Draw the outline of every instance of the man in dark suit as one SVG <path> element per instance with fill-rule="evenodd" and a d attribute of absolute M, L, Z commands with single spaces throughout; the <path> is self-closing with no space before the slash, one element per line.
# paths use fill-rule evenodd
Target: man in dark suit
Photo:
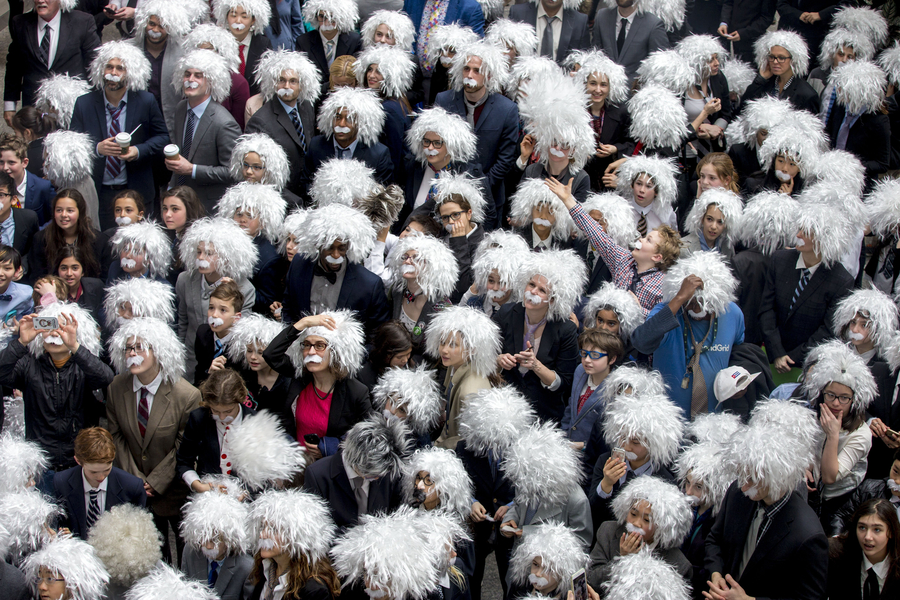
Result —
<path fill-rule="evenodd" d="M 510 7 L 509 16 L 510 20 L 531 24 L 535 27 L 539 42 L 538 51 L 539 55 L 549 57 L 561 65 L 573 50 L 589 50 L 591 45 L 587 15 L 576 10 L 582 2 L 559 0 L 534 0 L 533 2 L 517 4 Z M 550 23 L 550 31 L 546 29 Z"/>
<path fill-rule="evenodd" d="M 889 116 L 878 109 L 860 114 L 848 114 L 846 103 L 846 94 L 842 86 L 838 86 L 836 102 L 828 113 L 828 119 L 824 127 L 833 149 L 844 150 L 853 154 L 859 159 L 865 168 L 867 182 L 872 185 L 879 176 L 889 169 L 891 154 L 891 133 Z M 843 135 L 841 129 L 847 127 Z"/>
<path fill-rule="evenodd" d="M 743 61 L 753 64 L 755 60 L 753 45 L 763 35 L 774 20 L 777 0 L 725 0 L 722 5 L 720 21 L 717 32 L 724 38 L 724 42 L 732 42 L 734 54 Z"/>
<path fill-rule="evenodd" d="M 100 47 L 92 69 L 92 84 L 98 88 L 78 98 L 75 103 L 70 129 L 89 135 L 96 148 L 92 177 L 98 193 L 100 229 L 105 230 L 115 226 L 113 199 L 121 190 L 130 189 L 139 192 L 150 209 L 153 205 L 156 194 L 153 178 L 152 165 L 154 158 L 161 156 L 163 147 L 169 143 L 169 136 L 163 116 L 152 94 L 144 90 L 150 77 L 150 63 L 142 51 L 131 43 L 121 42 L 110 42 Z M 130 134 L 130 144 L 125 146 L 116 141 L 117 134 Z"/>
<path fill-rule="evenodd" d="M 638 68 L 643 60 L 653 52 L 669 48 L 669 42 L 663 22 L 656 16 L 647 12 L 637 13 L 636 3 L 642 0 L 616 0 L 617 8 L 606 8 L 597 12 L 593 30 L 593 41 L 594 47 L 602 50 L 610 59 L 624 67 L 630 83 L 636 76 Z"/>
<path fill-rule="evenodd" d="M 5 561 L 0 561 L 0 596 L 6 600 L 29 600 L 33 597 L 31 593 L 31 588 L 27 582 L 22 571 Z"/>
<path fill-rule="evenodd" d="M 117 28 L 125 39 L 133 37 L 135 32 L 135 10 L 138 3 L 137 0 L 128 0 L 121 7 L 116 3 L 110 3 L 106 0 L 79 0 L 75 9 L 94 16 L 98 34 L 101 38 L 104 28 L 111 23 L 115 22 Z"/>
<path fill-rule="evenodd" d="M 50 208 L 52 200 L 56 192 L 49 180 L 44 179 L 29 171 L 28 146 L 22 139 L 10 134 L 6 134 L 0 140 L 0 169 L 11 176 L 14 184 L 9 193 L 16 195 L 19 203 L 24 209 L 28 209 L 36 214 L 40 225 L 46 223 L 50 218 Z M 22 249 L 16 247 L 22 254 Z"/>
<path fill-rule="evenodd" d="M 297 38 L 296 49 L 306 53 L 311 61 L 315 64 L 320 76 L 322 98 L 328 93 L 329 85 L 330 67 L 336 57 L 347 55 L 357 55 L 362 47 L 360 34 L 354 31 L 358 14 L 358 9 L 354 0 L 323 0 L 314 4 L 308 2 L 304 9 L 304 15 L 312 8 L 319 8 L 315 12 L 312 24 L 315 28 Z"/>
<path fill-rule="evenodd" d="M 16 111 L 16 102 L 21 98 L 23 105 L 34 105 L 36 92 L 42 80 L 53 74 L 61 73 L 86 78 L 89 65 L 100 43 L 93 17 L 79 11 L 61 12 L 60 0 L 36 0 L 34 11 L 14 17 L 10 23 L 9 29 L 11 40 L 7 57 L 4 92 L 4 118 L 9 126 Z"/>
<path fill-rule="evenodd" d="M 779 15 L 778 29 L 787 29 L 799 33 L 805 40 L 810 50 L 811 56 L 819 57 L 821 44 L 831 27 L 832 20 L 836 12 L 847 3 L 833 0 L 778 0 L 776 9 Z"/>
<path fill-rule="evenodd" d="M 251 5 L 246 2 L 242 4 L 239 0 L 225 0 L 214 5 L 218 24 L 227 28 L 238 43 L 239 61 L 238 73 L 248 81 L 251 96 L 260 93 L 256 80 L 255 74 L 260 58 L 264 52 L 272 48 L 270 40 L 263 32 L 270 22 L 265 14 L 257 14 L 251 11 Z"/>

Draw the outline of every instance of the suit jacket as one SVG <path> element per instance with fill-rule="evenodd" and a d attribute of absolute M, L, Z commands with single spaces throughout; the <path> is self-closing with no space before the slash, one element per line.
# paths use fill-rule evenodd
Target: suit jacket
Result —
<path fill-rule="evenodd" d="M 603 410 L 602 393 L 603 389 L 602 384 L 595 387 L 592 393 L 586 401 L 579 413 L 578 408 L 581 392 L 589 377 L 580 363 L 574 373 L 570 396 L 562 420 L 561 427 L 571 442 L 587 442 L 589 438 L 595 422 L 602 417 Z"/>
<path fill-rule="evenodd" d="M 271 42 L 265 34 L 252 33 L 245 60 L 245 67 L 244 76 L 249 85 L 249 92 L 250 96 L 261 93 L 256 80 L 255 74 L 261 57 L 264 52 L 272 48 Z"/>
<path fill-rule="evenodd" d="M 285 150 L 291 169 L 285 188 L 302 198 L 307 198 L 307 189 L 310 182 L 310 176 L 305 167 L 305 153 L 300 144 L 300 139 L 289 117 L 281 103 L 278 99 L 274 98 L 264 104 L 248 121 L 245 128 L 245 133 L 264 133 L 268 135 Z M 306 141 L 307 147 L 315 135 L 315 113 L 312 103 L 305 102 L 298 105 L 298 110 Z"/>
<path fill-rule="evenodd" d="M 593 522 L 598 523 L 616 519 L 611 509 L 612 501 L 621 489 L 635 477 L 634 472 L 629 469 L 626 473 L 626 478 L 624 483 L 620 481 L 615 482 L 608 498 L 601 498 L 597 491 L 603 477 L 603 467 L 611 455 L 610 450 L 603 440 L 602 447 L 602 452 L 596 460 L 586 465 L 592 472 L 587 493 L 592 508 Z M 670 482 L 675 482 L 675 476 L 666 466 L 662 466 L 645 473 L 640 476 L 652 476 Z M 596 432 L 602 434 L 602 419 L 596 421 L 592 431 L 592 437 L 588 444 L 599 450 L 601 445 L 594 433 Z"/>
<path fill-rule="evenodd" d="M 776 7 L 776 0 L 724 0 L 721 11 L 720 22 L 727 23 L 729 32 L 738 31 L 741 40 L 733 43 L 735 53 L 741 56 L 741 60 L 752 61 L 753 57 L 753 45 L 756 40 L 763 35 L 774 19 Z"/>
<path fill-rule="evenodd" d="M 514 488 L 499 467 L 499 459 L 497 469 L 492 469 L 490 461 L 486 454 L 480 456 L 468 449 L 465 440 L 460 440 L 455 450 L 472 482 L 474 490 L 473 497 L 486 508 L 489 514 L 493 515 L 499 508 L 513 501 L 515 497 L 515 492 Z M 497 457 L 502 460 L 502 455 Z"/>
<path fill-rule="evenodd" d="M 891 149 L 891 136 L 889 115 L 879 112 L 861 114 L 849 130 L 845 150 L 857 156 L 865 167 L 867 180 L 871 181 L 887 171 L 890 165 Z M 839 132 L 846 114 L 846 107 L 836 102 L 831 111 L 826 127 L 826 131 L 831 141 L 831 148 L 835 147 Z"/>
<path fill-rule="evenodd" d="M 790 598 L 798 600 L 819 600 L 825 597 L 828 563 L 828 543 L 815 512 L 797 492 L 793 492 L 786 504 L 776 513 L 766 534 L 761 538 L 743 571 L 739 573 L 746 537 L 758 505 L 744 495 L 737 483 L 732 483 L 706 541 L 705 567 L 710 573 L 731 574 L 744 589 L 747 595 L 760 599 L 769 598 Z"/>
<path fill-rule="evenodd" d="M 48 69 L 39 46 L 37 34 L 38 16 L 35 10 L 12 18 L 9 25 L 11 40 L 7 57 L 4 92 L 4 101 L 18 101 L 21 95 L 22 105 L 34 105 L 36 93 L 41 82 L 50 75 L 63 73 L 73 76 L 79 76 L 86 80 L 89 67 L 100 42 L 93 17 L 80 11 L 62 12 L 58 31 L 53 33 L 58 36 L 57 49 L 53 62 Z"/>
<path fill-rule="evenodd" d="M 582 550 L 587 551 L 590 547 L 593 531 L 590 507 L 587 498 L 580 487 L 575 486 L 570 492 L 565 502 L 554 504 L 540 503 L 530 521 L 525 522 L 526 508 L 516 503 L 509 509 L 503 519 L 503 524 L 513 520 L 523 531 L 523 537 L 534 531 L 537 525 L 549 523 L 560 523 L 565 525 L 579 537 L 582 543 Z M 516 544 L 522 541 L 518 538 Z"/>
<path fill-rule="evenodd" d="M 31 593 L 32 591 L 30 586 L 21 570 L 4 561 L 0 561 L 0 595 L 6 600 L 29 600 L 33 597 Z"/>
<path fill-rule="evenodd" d="M 78 305 L 90 311 L 97 322 L 102 324 L 104 322 L 103 303 L 105 292 L 105 284 L 102 280 L 92 277 L 83 277 L 81 281 L 82 293 L 77 302 Z"/>
<path fill-rule="evenodd" d="M 23 208 L 33 210 L 37 215 L 39 223 L 42 227 L 51 217 L 51 203 L 57 192 L 49 181 L 26 170 L 26 197 L 24 201 Z"/>
<path fill-rule="evenodd" d="M 799 110 L 805 110 L 817 116 L 820 109 L 820 97 L 805 79 L 798 77 L 794 77 L 793 81 L 784 89 L 781 97 L 789 101 L 792 106 Z M 747 102 L 770 95 L 776 89 L 778 78 L 773 76 L 767 79 L 758 74 L 748 87 L 741 99 L 741 105 L 745 106 Z"/>
<path fill-rule="evenodd" d="M 624 524 L 619 524 L 616 520 L 604 521 L 597 529 L 595 544 L 590 555 L 591 563 L 588 573 L 588 584 L 595 589 L 600 589 L 601 585 L 609 580 L 612 562 L 616 557 L 620 556 L 620 549 L 619 542 L 626 529 Z M 656 549 L 652 551 L 653 555 L 661 559 L 676 570 L 682 578 L 689 579 L 693 566 L 678 547 L 664 550 Z"/>
<path fill-rule="evenodd" d="M 791 306 L 794 293 L 800 280 L 801 272 L 796 266 L 799 251 L 794 250 L 780 250 L 773 255 L 767 274 L 760 306 L 759 320 L 769 361 L 788 354 L 798 368 L 802 363 L 809 349 L 832 336 L 830 327 L 837 303 L 852 290 L 854 280 L 839 262 L 828 268 L 821 264 L 811 277 L 793 307 Z"/>
<path fill-rule="evenodd" d="M 178 477 L 182 478 L 187 471 L 194 470 L 201 478 L 208 474 L 221 474 L 220 455 L 221 450 L 218 438 L 217 427 L 208 408 L 203 407 L 195 409 L 191 412 L 184 430 L 182 441 L 176 453 L 176 470 Z M 242 420 L 257 413 L 245 405 L 241 405 L 241 414 Z"/>
<path fill-rule="evenodd" d="M 166 42 L 160 75 L 161 109 L 171 141 L 175 139 L 175 115 L 178 104 L 183 98 L 181 90 L 175 88 L 171 83 L 177 63 L 183 54 L 183 50 L 179 44 L 173 41 L 170 43 Z"/>
<path fill-rule="evenodd" d="M 846 552 L 847 556 L 829 557 L 828 570 L 828 578 L 827 597 L 832 598 L 840 598 L 844 600 L 863 600 L 861 577 L 862 561 L 861 554 L 858 549 L 856 559 L 850 552 Z M 888 600 L 900 597 L 900 579 L 887 575 L 880 593 L 877 597 L 880 600 Z"/>
<path fill-rule="evenodd" d="M 165 121 L 152 94 L 146 91 L 129 90 L 125 98 L 126 104 L 125 121 L 122 131 L 133 132 L 132 143 L 139 152 L 138 158 L 132 161 L 123 161 L 127 179 L 127 187 L 138 192 L 145 198 L 152 199 L 156 195 L 151 162 L 162 153 L 162 148 L 169 143 L 169 136 Z M 98 143 L 108 138 L 106 98 L 103 90 L 94 90 L 76 99 L 69 130 L 88 134 L 95 149 Z M 94 153 L 92 177 L 99 195 L 103 182 L 107 158 Z"/>
<path fill-rule="evenodd" d="M 215 205 L 233 181 L 230 172 L 230 161 L 231 153 L 237 139 L 241 134 L 240 128 L 230 113 L 218 103 L 210 101 L 195 129 L 189 154 L 185 158 L 196 166 L 196 178 L 187 177 L 187 184 L 196 191 L 208 214 L 213 214 Z M 183 147 L 187 110 L 187 100 L 183 100 L 176 106 L 173 143 Z M 178 185 L 180 175 L 172 173 L 169 187 Z"/>
<path fill-rule="evenodd" d="M 138 425 L 136 395 L 133 389 L 133 376 L 129 373 L 116 376 L 108 388 L 106 408 L 109 428 L 116 445 L 115 465 L 149 484 L 154 491 L 154 495 L 147 500 L 153 514 L 160 516 L 177 516 L 188 493 L 187 486 L 176 476 L 176 453 L 191 412 L 199 406 L 200 392 L 182 378 L 174 383 L 164 382 L 159 386 L 151 407 L 146 432 L 142 438 Z"/>
<path fill-rule="evenodd" d="M 561 66 L 566 58 L 575 50 L 589 50 L 591 45 L 590 34 L 587 15 L 574 9 L 563 9 L 561 28 L 555 61 Z M 538 14 L 537 5 L 532 3 L 516 4 L 510 7 L 509 20 L 531 24 L 538 31 L 537 22 Z M 540 52 L 540 37 L 538 50 Z"/>
<path fill-rule="evenodd" d="M 314 579 L 308 579 L 297 595 L 291 595 L 285 594 L 281 600 L 333 600 L 333 596 L 330 591 L 325 585 Z M 245 600 L 259 600 L 263 597 L 263 593 L 266 581 L 263 579 L 256 584 L 249 595 L 245 595 Z M 351 593 L 356 591 L 355 587 L 342 590 L 341 596 L 355 598 Z"/>
<path fill-rule="evenodd" d="M 28 281 L 29 266 L 27 259 L 32 247 L 34 237 L 39 230 L 39 222 L 38 215 L 32 210 L 23 208 L 21 209 L 13 207 L 11 214 L 14 220 L 15 226 L 13 234 L 13 247 L 18 251 L 22 258 L 24 272 Z"/>
<path fill-rule="evenodd" d="M 329 88 L 330 71 L 321 36 L 317 29 L 301 34 L 296 43 L 296 50 L 305 52 L 319 72 L 321 80 L 321 99 L 327 95 Z M 335 51 L 335 57 L 346 55 L 356 55 L 361 51 L 362 47 L 360 34 L 355 31 L 338 33 Z"/>
<path fill-rule="evenodd" d="M 87 516 L 85 506 L 85 494 L 81 465 L 55 474 L 53 481 L 55 496 L 59 504 L 64 507 L 66 515 L 63 526 L 68 527 L 74 536 L 86 540 L 88 536 Z M 107 479 L 108 480 L 104 511 L 122 504 L 130 504 L 141 507 L 146 507 L 147 497 L 142 480 L 114 466 Z"/>
<path fill-rule="evenodd" d="M 376 142 L 371 145 L 367 145 L 359 140 L 352 157 L 364 163 L 375 171 L 375 177 L 378 182 L 385 185 L 393 182 L 394 166 L 391 158 L 389 149 L 380 142 Z M 333 139 L 324 135 L 316 135 L 311 141 L 308 147 L 309 149 L 305 157 L 305 166 L 306 172 L 310 178 L 314 177 L 316 172 L 323 162 L 336 156 Z"/>
<path fill-rule="evenodd" d="M 253 566 L 253 556 L 245 554 L 227 556 L 219 563 L 217 579 L 213 589 L 217 597 L 223 600 L 244 600 L 250 597 L 254 587 L 248 578 Z M 208 580 L 209 570 L 209 562 L 205 555 L 193 546 L 186 546 L 182 555 L 181 570 L 187 579 L 206 584 Z"/>
<path fill-rule="evenodd" d="M 597 12 L 593 29 L 593 47 L 600 49 L 615 62 L 625 68 L 629 83 L 634 80 L 641 62 L 654 51 L 668 49 L 669 42 L 663 22 L 657 17 L 649 13 L 635 14 L 626 35 L 621 53 L 617 46 L 617 25 L 620 19 L 617 8 L 606 8 Z"/>
<path fill-rule="evenodd" d="M 745 343 L 762 344 L 763 336 L 759 321 L 760 305 L 767 272 L 770 263 L 769 259 L 756 248 L 751 248 L 739 252 L 733 256 L 733 263 L 734 272 L 738 277 L 739 285 L 737 293 L 737 302 L 743 313 L 745 325 Z"/>
<path fill-rule="evenodd" d="M 634 148 L 634 143 L 629 136 L 629 131 L 631 122 L 630 115 L 625 104 L 618 105 L 606 102 L 601 134 L 595 140 L 596 145 L 602 144 L 615 145 L 618 151 L 616 155 L 600 158 L 595 155 L 591 157 L 585 165 L 584 169 L 590 177 L 591 189 L 598 192 L 607 190 L 601 181 L 605 170 L 612 162 L 622 157 L 630 156 Z"/>
<path fill-rule="evenodd" d="M 208 371 L 215 356 L 216 349 L 215 344 L 215 335 L 208 323 L 201 323 L 197 329 L 194 344 L 194 354 L 196 361 L 193 383 L 198 386 L 209 377 Z M 232 362 L 226 352 L 226 363 L 225 367 L 238 371 L 240 370 L 241 365 Z"/>
<path fill-rule="evenodd" d="M 480 5 L 476 0 L 449 0 L 443 24 L 455 23 L 463 27 L 469 26 L 480 36 L 484 36 L 484 15 Z M 416 42 L 427 0 L 403 0 L 403 10 L 411 19 L 415 26 L 416 36 Z"/>
<path fill-rule="evenodd" d="M 847 2 L 831 0 L 777 0 L 777 11 L 779 15 L 779 29 L 788 29 L 802 35 L 809 48 L 809 55 L 815 57 L 819 56 L 820 44 L 830 29 L 834 15 Z M 807 23 L 800 20 L 801 14 L 808 13 L 818 13 L 820 19 L 814 23 Z"/>
<path fill-rule="evenodd" d="M 404 191 L 405 203 L 395 222 L 392 232 L 399 235 L 405 227 L 408 218 L 413 212 L 426 211 L 433 215 L 435 206 L 433 201 L 424 203 L 418 207 L 414 207 L 420 187 L 429 166 L 418 162 L 413 155 L 408 155 L 405 160 L 404 169 L 405 183 Z M 453 173 L 467 173 L 475 179 L 481 179 L 483 175 L 480 164 L 473 162 L 467 163 L 455 162 L 448 165 L 448 170 Z M 485 185 L 483 179 L 480 184 Z"/>

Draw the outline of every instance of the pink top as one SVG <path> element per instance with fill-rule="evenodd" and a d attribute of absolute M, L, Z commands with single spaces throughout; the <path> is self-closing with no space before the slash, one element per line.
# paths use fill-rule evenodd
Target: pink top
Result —
<path fill-rule="evenodd" d="M 331 392 L 323 399 L 318 398 L 313 381 L 311 382 L 301 391 L 296 401 L 295 418 L 297 430 L 297 440 L 302 444 L 304 435 L 315 434 L 321 438 L 325 436 L 328 428 L 328 421 L 332 399 Z"/>

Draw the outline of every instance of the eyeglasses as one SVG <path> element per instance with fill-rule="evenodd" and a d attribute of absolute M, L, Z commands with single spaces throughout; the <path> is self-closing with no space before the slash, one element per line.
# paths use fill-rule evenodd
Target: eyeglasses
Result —
<path fill-rule="evenodd" d="M 133 352 L 136 354 L 145 354 L 150 348 L 150 346 L 146 344 L 142 344 L 140 344 L 128 345 L 124 348 L 124 353 L 126 356 L 131 354 Z"/>
<path fill-rule="evenodd" d="M 427 138 L 423 138 L 422 142 L 424 149 L 430 146 L 436 149 L 441 149 L 444 144 L 444 140 L 431 140 Z"/>
<path fill-rule="evenodd" d="M 779 63 L 784 63 L 792 59 L 792 56 L 778 56 L 771 54 L 767 55 L 767 59 L 772 62 Z"/>
<path fill-rule="evenodd" d="M 325 351 L 328 347 L 328 343 L 324 341 L 320 341 L 313 343 L 304 340 L 301 344 L 304 353 L 308 353 L 310 349 L 314 348 L 316 352 L 320 353 Z"/>
<path fill-rule="evenodd" d="M 260 165 L 251 165 L 244 161 L 242 163 L 242 167 L 245 169 L 250 169 L 257 173 L 261 172 L 265 170 L 265 167 Z"/>
<path fill-rule="evenodd" d="M 429 473 L 424 476 L 420 476 L 419 474 L 416 474 L 415 479 L 415 484 L 417 484 L 421 481 L 427 486 L 433 485 L 433 481 Z"/>
<path fill-rule="evenodd" d="M 465 211 L 457 211 L 447 215 L 441 215 L 440 219 L 443 224 L 447 224 L 458 221 Z"/>
<path fill-rule="evenodd" d="M 38 585 L 42 584 L 50 585 L 56 583 L 65 582 L 65 578 L 45 577 L 38 577 L 40 576 L 34 578 L 35 584 Z"/>
<path fill-rule="evenodd" d="M 831 392 L 824 392 L 823 397 L 826 402 L 832 402 L 838 400 L 841 406 L 845 406 L 849 404 L 852 400 L 852 396 L 840 396 L 835 394 Z"/>
<path fill-rule="evenodd" d="M 602 353 L 598 351 L 586 350 L 580 350 L 580 355 L 581 353 L 582 358 L 589 358 L 593 360 L 599 360 L 604 357 L 606 357 L 609 355 L 606 353 Z"/>
<path fill-rule="evenodd" d="M 0 193 L 0 199 L 7 199 L 12 197 L 12 195 L 7 193 L 1 192 Z"/>

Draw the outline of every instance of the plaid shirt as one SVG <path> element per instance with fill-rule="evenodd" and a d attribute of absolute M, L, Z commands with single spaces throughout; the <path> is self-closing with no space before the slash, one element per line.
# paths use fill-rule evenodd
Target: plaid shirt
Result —
<path fill-rule="evenodd" d="M 569 212 L 578 227 L 585 233 L 593 247 L 597 250 L 612 274 L 614 283 L 617 287 L 633 292 L 637 298 L 646 316 L 652 308 L 662 301 L 661 289 L 663 273 L 655 267 L 641 273 L 637 273 L 637 267 L 634 259 L 628 250 L 616 244 L 606 233 L 594 219 L 590 217 L 580 204 L 576 204 Z"/>

